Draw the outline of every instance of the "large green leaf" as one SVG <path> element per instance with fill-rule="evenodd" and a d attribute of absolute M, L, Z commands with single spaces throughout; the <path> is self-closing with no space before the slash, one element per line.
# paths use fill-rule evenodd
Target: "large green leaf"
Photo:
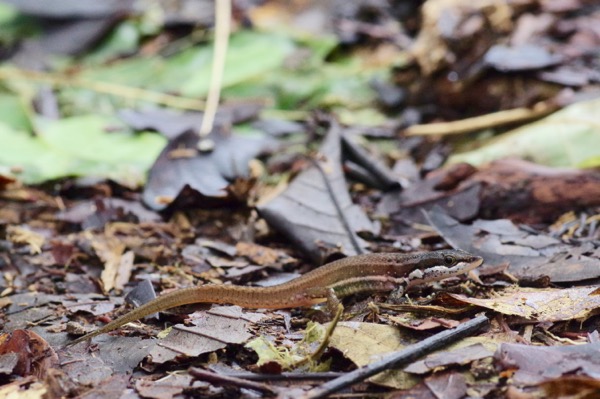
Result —
<path fill-rule="evenodd" d="M 4 123 L 0 122 L 0 162 L 0 166 L 3 174 L 7 173 L 18 178 L 26 183 L 38 183 L 43 181 L 57 178 L 68 174 L 69 166 L 73 160 L 69 157 L 55 151 L 44 143 L 23 131 L 16 130 L 12 127 Z"/>
<path fill-rule="evenodd" d="M 591 167 L 600 165 L 600 100 L 596 99 L 571 105 L 541 120 L 519 128 L 501 135 L 491 140 L 479 149 L 455 155 L 449 159 L 449 163 L 466 162 L 476 165 L 506 157 L 517 157 L 552 166 Z"/>
<path fill-rule="evenodd" d="M 51 179 L 69 176 L 89 176 L 112 179 L 128 186 L 135 186 L 144 182 L 146 173 L 166 143 L 165 139 L 159 135 L 148 133 L 135 134 L 127 129 L 123 124 L 113 119 L 94 115 L 88 115 L 58 120 L 36 120 L 36 129 L 39 135 L 35 137 L 21 131 L 16 130 L 5 124 L 0 124 L 0 166 L 21 172 L 15 175 L 26 183 L 38 183 Z"/>
<path fill-rule="evenodd" d="M 232 36 L 227 54 L 223 78 L 223 86 L 228 87 L 262 75 L 282 66 L 285 57 L 289 55 L 294 48 L 292 41 L 284 36 L 247 31 Z M 188 96 L 202 96 L 207 93 L 211 77 L 211 71 L 212 49 L 202 49 L 210 52 L 211 56 L 207 57 L 204 54 L 198 54 L 199 61 L 192 72 L 188 75 L 179 76 L 181 93 Z"/>
<path fill-rule="evenodd" d="M 90 69 L 81 74 L 82 78 L 99 82 L 117 83 L 136 87 L 180 93 L 187 96 L 200 97 L 206 95 L 211 76 L 212 46 L 208 45 L 190 47 L 169 58 L 164 58 L 160 56 L 139 57 L 133 58 L 108 66 Z M 241 31 L 232 36 L 227 54 L 223 85 L 226 87 L 266 73 L 282 64 L 286 56 L 290 54 L 294 47 L 292 40 L 278 35 L 248 31 Z"/>
<path fill-rule="evenodd" d="M 31 131 L 31 125 L 27 111 L 21 100 L 17 96 L 5 93 L 0 93 L 0 121 L 16 130 Z"/>

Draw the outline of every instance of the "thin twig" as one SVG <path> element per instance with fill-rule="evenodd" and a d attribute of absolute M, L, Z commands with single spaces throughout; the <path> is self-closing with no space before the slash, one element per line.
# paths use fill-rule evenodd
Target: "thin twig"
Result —
<path fill-rule="evenodd" d="M 346 387 L 365 380 L 370 377 L 388 369 L 402 367 L 434 351 L 470 335 L 477 330 L 487 324 L 488 320 L 486 316 L 479 316 L 451 330 L 447 330 L 425 339 L 418 343 L 407 347 L 400 351 L 387 356 L 379 361 L 358 369 L 343 376 L 323 384 L 307 392 L 303 399 L 316 399 L 323 398 Z"/>
<path fill-rule="evenodd" d="M 250 389 L 260 392 L 268 396 L 274 396 L 278 394 L 277 390 L 273 389 L 269 385 L 253 381 L 249 381 L 242 379 L 208 371 L 198 368 L 193 367 L 188 370 L 190 375 L 192 375 L 195 379 L 205 381 L 218 386 L 231 386 Z"/>
<path fill-rule="evenodd" d="M 234 373 L 228 373 L 222 374 L 231 377 L 256 381 L 287 381 L 285 382 L 294 381 L 319 380 L 331 380 L 344 375 L 344 373 L 336 372 L 318 372 L 310 373 L 284 372 L 280 374 L 270 374 L 246 372 L 236 372 Z"/>
<path fill-rule="evenodd" d="M 101 93 L 134 100 L 151 102 L 178 109 L 193 110 L 203 110 L 205 105 L 203 101 L 195 99 L 171 95 L 159 92 L 128 86 L 113 83 L 87 80 L 68 75 L 4 67 L 0 69 L 0 80 L 22 80 L 48 84 L 54 87 L 77 87 Z"/>
<path fill-rule="evenodd" d="M 308 362 L 314 362 L 318 361 L 323 352 L 325 351 L 329 343 L 331 337 L 343 313 L 344 309 L 343 304 L 339 303 L 334 318 L 329 324 L 324 335 L 323 339 L 316 350 L 311 354 L 303 358 L 291 366 L 292 369 L 296 368 Z"/>
<path fill-rule="evenodd" d="M 538 103 L 532 108 L 521 108 L 506 110 L 470 118 L 449 122 L 445 122 L 415 125 L 409 127 L 402 132 L 406 136 L 425 135 L 457 135 L 516 123 L 523 122 L 543 117 L 561 108 L 555 101 L 550 100 Z"/>
<path fill-rule="evenodd" d="M 219 0 L 215 2 L 215 28 L 214 47 L 212 68 L 209 91 L 208 91 L 205 110 L 199 132 L 201 139 L 199 145 L 209 134 L 212 131 L 215 117 L 219 103 L 221 89 L 224 71 L 230 33 L 231 15 L 231 0 Z"/>

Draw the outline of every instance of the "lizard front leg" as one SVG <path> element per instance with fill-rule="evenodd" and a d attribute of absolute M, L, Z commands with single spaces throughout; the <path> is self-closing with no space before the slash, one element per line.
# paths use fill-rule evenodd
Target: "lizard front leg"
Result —
<path fill-rule="evenodd" d="M 322 298 L 326 298 L 326 312 L 329 318 L 333 318 L 339 310 L 341 305 L 343 312 L 343 306 L 340 301 L 333 287 L 314 287 L 306 290 L 306 295 L 311 298 L 317 299 Z"/>
<path fill-rule="evenodd" d="M 399 284 L 391 293 L 389 296 L 389 301 L 394 304 L 396 304 L 400 303 L 406 291 L 406 288 L 404 282 L 403 284 Z"/>

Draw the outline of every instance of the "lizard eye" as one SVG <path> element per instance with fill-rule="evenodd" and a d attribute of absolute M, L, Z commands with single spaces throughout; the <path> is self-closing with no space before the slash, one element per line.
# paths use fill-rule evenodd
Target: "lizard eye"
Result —
<path fill-rule="evenodd" d="M 454 265 L 456 262 L 456 258 L 452 256 L 448 255 L 445 255 L 443 261 L 444 259 L 444 263 L 449 266 Z"/>

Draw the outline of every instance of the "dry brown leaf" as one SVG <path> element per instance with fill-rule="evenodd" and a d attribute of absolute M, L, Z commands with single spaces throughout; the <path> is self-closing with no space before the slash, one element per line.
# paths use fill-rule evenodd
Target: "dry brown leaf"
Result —
<path fill-rule="evenodd" d="M 372 323 L 348 322 L 340 322 L 335 329 L 330 340 L 330 346 L 337 349 L 343 353 L 343 355 L 360 367 L 377 361 L 382 356 L 401 349 L 411 343 L 401 335 L 401 331 L 397 328 L 391 326 Z M 407 389 L 415 385 L 417 381 L 414 377 L 407 373 L 397 370 L 390 370 L 377 375 L 369 381 L 385 386 L 400 389 Z"/>
<path fill-rule="evenodd" d="M 242 242 L 238 242 L 236 245 L 237 254 L 240 256 L 243 256 L 249 259 L 255 263 L 259 265 L 273 265 L 277 260 L 279 256 L 278 251 L 267 247 L 252 243 Z"/>
<path fill-rule="evenodd" d="M 170 399 L 175 397 L 179 398 L 184 390 L 187 388 L 199 384 L 194 384 L 193 378 L 188 374 L 171 374 L 167 377 L 159 380 L 147 379 L 138 379 L 135 383 L 135 389 L 143 398 L 160 399 Z M 201 385 L 208 385 L 205 383 L 198 383 Z"/>
<path fill-rule="evenodd" d="M 29 245 L 31 254 L 40 254 L 42 251 L 42 246 L 44 245 L 45 239 L 42 235 L 31 230 L 18 226 L 8 226 L 6 232 L 8 240 L 16 244 L 24 244 Z"/>
<path fill-rule="evenodd" d="M 552 322 L 576 319 L 583 320 L 589 317 L 596 309 L 600 308 L 600 286 L 589 286 L 564 289 L 541 289 L 512 287 L 498 292 L 495 297 L 486 299 L 471 298 L 458 294 L 448 294 L 454 298 L 464 302 L 494 310 L 503 314 L 521 317 L 539 322 Z"/>
<path fill-rule="evenodd" d="M 45 384 L 35 382 L 24 389 L 20 384 L 26 385 L 31 381 L 15 381 L 14 383 L 8 384 L 0 388 L 0 398 L 19 399 L 40 399 L 45 398 L 48 390 Z"/>
<path fill-rule="evenodd" d="M 232 307 L 231 312 L 224 312 L 219 306 L 215 313 L 199 312 L 199 317 L 194 319 L 195 327 L 188 327 L 180 324 L 175 325 L 167 337 L 161 340 L 149 353 L 153 363 L 162 363 L 173 360 L 177 357 L 182 356 L 193 357 L 224 348 L 230 343 L 241 344 L 249 340 L 252 336 L 248 331 L 249 320 L 257 321 L 257 317 L 264 318 L 263 314 L 244 313 L 240 307 Z"/>
<path fill-rule="evenodd" d="M 388 319 L 397 325 L 407 328 L 415 330 L 429 330 L 441 327 L 448 328 L 452 328 L 457 326 L 461 323 L 456 320 L 438 317 L 417 318 L 412 315 L 408 314 L 396 316 L 388 316 Z"/>
<path fill-rule="evenodd" d="M 117 292 L 122 291 L 130 279 L 134 263 L 134 251 L 126 251 L 121 257 L 119 265 L 115 279 L 115 288 Z"/>
<path fill-rule="evenodd" d="M 5 333 L 0 336 L 0 356 L 7 355 L 12 356 L 7 359 L 13 367 L 7 374 L 12 374 L 24 377 L 32 375 L 42 379 L 47 373 L 49 369 L 57 366 L 59 362 L 57 355 L 47 341 L 31 330 L 24 330 L 18 329 L 10 333 Z"/>
<path fill-rule="evenodd" d="M 407 372 L 418 374 L 424 374 L 438 368 L 453 365 L 464 365 L 473 361 L 493 356 L 496 351 L 502 342 L 485 337 L 470 337 L 450 346 L 445 350 L 435 352 L 413 363 L 404 369 Z"/>
<path fill-rule="evenodd" d="M 114 289 L 121 290 L 130 277 L 133 264 L 133 254 L 131 251 L 124 255 L 126 247 L 124 243 L 107 229 L 104 235 L 99 234 L 95 235 L 90 232 L 86 232 L 86 235 L 97 255 L 104 262 L 104 267 L 101 276 L 104 292 L 107 293 Z"/>
<path fill-rule="evenodd" d="M 512 24 L 511 17 L 512 11 L 506 2 L 499 0 L 483 0 L 475 2 L 460 0 L 429 0 L 424 3 L 422 8 L 423 20 L 423 26 L 413 46 L 412 52 L 422 70 L 425 75 L 430 75 L 452 62 L 460 54 L 455 54 L 451 48 L 451 42 L 450 37 L 455 40 L 459 36 L 466 34 L 469 28 L 479 33 L 486 30 L 490 33 L 499 34 L 510 29 Z M 447 31 L 453 29 L 452 33 Z"/>

